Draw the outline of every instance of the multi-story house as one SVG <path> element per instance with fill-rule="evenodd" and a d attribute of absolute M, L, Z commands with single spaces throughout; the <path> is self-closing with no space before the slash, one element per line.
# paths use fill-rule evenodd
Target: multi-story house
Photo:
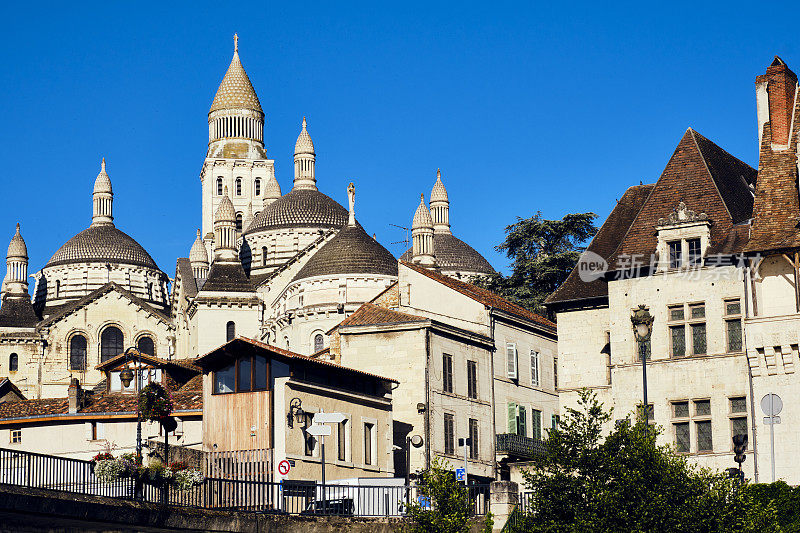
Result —
<path fill-rule="evenodd" d="M 645 388 L 642 357 L 646 360 L 648 420 L 664 429 L 659 440 L 703 465 L 718 468 L 734 468 L 732 436 L 748 434 L 748 450 L 743 468 L 749 478 L 771 481 L 770 425 L 766 424 L 760 403 L 767 393 L 777 393 L 783 400 L 782 424 L 774 425 L 777 475 L 793 483 L 800 478 L 800 469 L 788 459 L 799 445 L 791 436 L 798 421 L 793 415 L 800 303 L 797 286 L 800 243 L 797 174 L 797 78 L 778 57 L 765 74 L 757 78 L 760 159 L 758 172 L 691 129 L 687 130 L 656 184 L 632 186 L 625 192 L 567 280 L 546 302 L 558 317 L 560 395 L 562 408 L 575 405 L 579 389 L 593 389 L 607 407 L 613 407 L 615 420 L 642 409 Z M 641 342 L 635 337 L 631 317 L 642 305 L 653 318 L 650 338 Z"/>
<path fill-rule="evenodd" d="M 392 376 L 400 382 L 394 394 L 394 442 L 397 449 L 395 468 L 398 475 L 405 472 L 408 459 L 411 474 L 425 468 L 435 456 L 447 462 L 453 468 L 462 467 L 466 453 L 468 474 L 472 480 L 494 480 L 508 459 L 529 456 L 554 422 L 558 412 L 558 400 L 555 390 L 555 366 L 556 344 L 554 324 L 487 291 L 444 275 L 433 269 L 403 261 L 399 263 L 398 281 L 369 303 L 365 304 L 332 331 L 330 357 L 348 366 Z M 422 437 L 419 448 L 409 444 L 408 438 Z M 459 446 L 459 439 L 470 438 L 469 445 Z"/>

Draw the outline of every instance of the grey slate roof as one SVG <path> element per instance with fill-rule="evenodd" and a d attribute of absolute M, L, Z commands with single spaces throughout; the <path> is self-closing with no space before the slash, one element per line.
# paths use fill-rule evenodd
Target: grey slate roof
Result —
<path fill-rule="evenodd" d="M 203 292 L 207 291 L 218 292 L 254 292 L 254 287 L 246 275 L 241 263 L 237 262 L 227 263 L 214 262 L 211 266 L 206 280 L 201 290 Z"/>
<path fill-rule="evenodd" d="M 23 327 L 34 328 L 40 320 L 35 311 L 29 298 L 18 298 L 6 297 L 3 301 L 0 310 L 0 327 Z"/>
<path fill-rule="evenodd" d="M 198 293 L 197 281 L 192 270 L 190 260 L 187 258 L 177 258 L 177 266 L 176 270 L 179 272 L 184 289 L 185 294 L 187 298 L 193 298 Z"/>
<path fill-rule="evenodd" d="M 346 226 L 332 239 L 319 249 L 298 272 L 293 281 L 320 275 L 351 274 L 376 274 L 396 276 L 398 271 L 397 261 L 391 253 L 373 238 L 368 235 L 359 224 L 353 226 Z"/>
<path fill-rule="evenodd" d="M 291 227 L 341 227 L 347 224 L 349 212 L 335 201 L 321 192 L 314 190 L 301 189 L 291 191 L 275 201 L 257 215 L 246 231 L 245 235 L 269 229 Z"/>
<path fill-rule="evenodd" d="M 470 246 L 451 234 L 434 234 L 434 253 L 437 266 L 441 269 L 447 271 L 461 271 L 476 272 L 489 275 L 495 272 L 492 266 L 483 256 Z M 410 248 L 401 256 L 401 260 L 412 261 L 412 252 Z"/>
<path fill-rule="evenodd" d="M 154 269 L 158 269 L 157 265 L 144 248 L 132 238 L 112 225 L 90 227 L 80 232 L 65 243 L 52 257 L 45 267 L 66 264 L 88 262 L 108 262 L 142 266 Z"/>

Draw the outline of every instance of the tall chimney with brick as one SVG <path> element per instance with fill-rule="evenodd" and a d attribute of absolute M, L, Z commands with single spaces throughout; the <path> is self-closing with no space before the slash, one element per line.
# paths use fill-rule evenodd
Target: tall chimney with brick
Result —
<path fill-rule="evenodd" d="M 68 413 L 75 414 L 83 407 L 83 391 L 77 378 L 72 378 L 68 390 Z"/>
<path fill-rule="evenodd" d="M 771 145 L 788 145 L 791 131 L 797 84 L 797 77 L 779 57 L 776 56 L 764 75 L 757 76 L 756 82 L 759 146 L 761 145 L 764 123 L 769 122 L 772 135 Z"/>

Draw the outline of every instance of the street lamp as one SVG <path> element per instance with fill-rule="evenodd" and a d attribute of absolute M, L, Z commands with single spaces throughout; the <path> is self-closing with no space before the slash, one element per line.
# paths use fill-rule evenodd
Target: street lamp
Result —
<path fill-rule="evenodd" d="M 294 422 L 296 421 L 298 425 L 302 425 L 305 420 L 305 413 L 301 406 L 301 398 L 294 397 L 290 402 L 289 410 L 287 414 L 287 424 L 289 428 L 294 428 Z"/>
<path fill-rule="evenodd" d="M 141 413 L 139 407 L 139 397 L 141 385 L 141 353 L 134 347 L 129 347 L 124 351 L 125 359 L 125 367 L 120 373 L 120 381 L 125 388 L 129 387 L 135 376 L 128 365 L 127 359 L 130 352 L 135 351 L 137 355 L 136 378 L 136 397 L 137 419 L 136 454 L 136 458 L 137 462 L 141 460 L 142 455 L 141 432 Z M 137 476 L 135 487 L 135 498 L 141 500 L 143 496 L 139 479 Z"/>
<path fill-rule="evenodd" d="M 643 378 L 643 409 L 645 425 L 647 426 L 649 419 L 649 412 L 647 394 L 646 360 L 647 356 L 644 343 L 650 340 L 654 318 L 649 312 L 645 305 L 639 305 L 637 309 L 632 313 L 631 320 L 635 338 L 638 344 L 640 357 L 642 362 Z"/>

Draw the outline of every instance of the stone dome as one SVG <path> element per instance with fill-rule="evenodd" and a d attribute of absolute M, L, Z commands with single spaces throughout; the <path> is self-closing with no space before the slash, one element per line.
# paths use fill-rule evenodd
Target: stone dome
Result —
<path fill-rule="evenodd" d="M 296 281 L 316 276 L 346 274 L 370 274 L 392 276 L 397 276 L 398 272 L 397 260 L 390 252 L 374 239 L 368 235 L 359 224 L 351 226 L 346 226 L 331 240 L 320 248 L 300 270 L 292 281 Z"/>
<path fill-rule="evenodd" d="M 59 248 L 45 266 L 48 267 L 67 264 L 93 262 L 125 264 L 141 266 L 159 270 L 155 262 L 143 247 L 132 238 L 112 225 L 103 225 L 101 226 L 92 226 L 80 232 Z"/>
<path fill-rule="evenodd" d="M 275 199 L 279 198 L 282 194 L 281 189 L 279 184 L 274 176 L 270 176 L 264 188 L 264 198 L 269 199 Z"/>
<path fill-rule="evenodd" d="M 209 262 L 208 254 L 205 245 L 204 245 L 200 234 L 200 230 L 198 228 L 196 239 L 193 244 L 190 250 L 189 259 L 191 263 L 195 263 L 199 262 L 208 264 Z"/>
<path fill-rule="evenodd" d="M 441 180 L 441 174 L 440 170 L 437 170 L 437 178 L 435 183 L 432 189 L 430 199 L 431 202 L 448 202 L 448 197 L 446 189 Z"/>
<path fill-rule="evenodd" d="M 334 200 L 319 191 L 311 189 L 295 189 L 276 200 L 257 215 L 245 233 L 247 235 L 271 229 L 294 227 L 333 228 L 345 226 L 348 221 L 348 211 Z"/>
<path fill-rule="evenodd" d="M 7 258 L 28 258 L 26 245 L 21 235 L 19 222 L 16 226 L 16 232 L 10 242 L 7 253 Z"/>
<path fill-rule="evenodd" d="M 443 271 L 447 272 L 452 271 L 484 274 L 488 275 L 495 272 L 490 263 L 479 253 L 473 248 L 451 234 L 435 234 L 433 240 L 436 265 Z M 412 249 L 408 249 L 401 257 L 402 260 L 411 261 L 412 257 Z"/>
<path fill-rule="evenodd" d="M 214 215 L 214 222 L 235 222 L 236 218 L 236 211 L 228 195 L 227 185 L 224 189 L 223 197 Z"/>
<path fill-rule="evenodd" d="M 433 228 L 433 221 L 430 212 L 425 204 L 424 197 L 425 196 L 421 195 L 421 201 L 416 211 L 412 221 L 412 229 L 416 228 L 427 227 Z"/>
<path fill-rule="evenodd" d="M 95 181 L 93 192 L 96 193 L 113 193 L 112 187 L 111 183 L 110 178 L 106 170 L 106 163 L 104 157 L 101 164 L 101 170 Z"/>
<path fill-rule="evenodd" d="M 210 112 L 225 109 L 250 109 L 263 113 L 259 100 L 246 72 L 243 67 L 239 57 L 238 51 L 235 51 L 230 65 L 217 91 L 211 106 Z"/>
<path fill-rule="evenodd" d="M 307 130 L 307 124 L 305 116 L 303 119 L 301 132 L 297 139 L 295 147 L 295 155 L 306 154 L 315 155 L 313 142 Z"/>

